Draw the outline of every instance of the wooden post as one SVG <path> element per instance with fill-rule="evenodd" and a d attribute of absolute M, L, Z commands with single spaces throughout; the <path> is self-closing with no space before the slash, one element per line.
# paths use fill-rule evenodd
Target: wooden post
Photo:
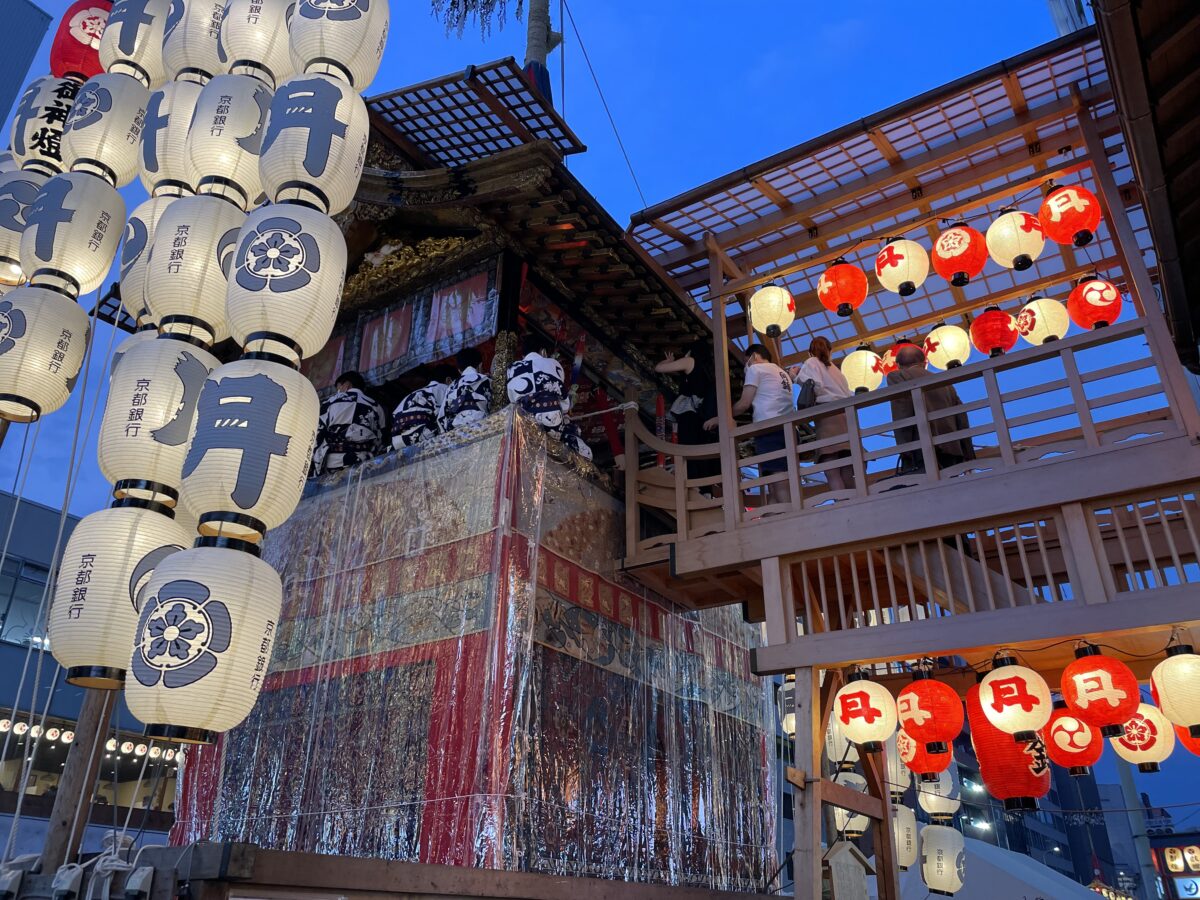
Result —
<path fill-rule="evenodd" d="M 875 867 L 878 900 L 900 900 L 899 875 L 893 838 L 891 803 L 882 753 L 868 753 L 862 755 L 862 766 L 870 795 L 882 799 L 884 815 L 883 819 L 872 819 L 871 823 L 875 852 Z"/>
<path fill-rule="evenodd" d="M 53 872 L 77 854 L 91 813 L 92 795 L 101 760 L 105 752 L 105 737 L 117 696 L 117 691 L 84 690 L 84 698 L 75 728 L 76 737 L 70 748 L 60 780 L 51 813 L 41 859 L 43 872 Z"/>
<path fill-rule="evenodd" d="M 824 743 L 817 671 L 811 667 L 796 669 L 795 695 L 796 715 L 795 760 L 804 787 L 793 786 L 794 845 L 793 850 L 793 896 L 797 898 L 820 898 L 822 894 L 822 815 L 821 784 L 823 780 L 821 761 Z"/>
<path fill-rule="evenodd" d="M 715 247 L 710 247 L 709 266 L 710 280 L 711 312 L 713 323 L 715 363 L 714 368 L 716 384 L 719 427 L 718 431 L 720 444 L 724 523 L 726 532 L 732 535 L 738 520 L 738 509 L 741 501 L 738 485 L 739 479 L 736 448 L 734 441 L 729 356 L 728 325 L 726 317 L 726 300 L 722 293 L 724 282 L 718 251 Z"/>

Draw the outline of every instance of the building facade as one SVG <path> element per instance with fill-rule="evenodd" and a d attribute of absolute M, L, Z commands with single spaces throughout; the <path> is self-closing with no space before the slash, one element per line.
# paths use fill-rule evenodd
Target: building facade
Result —
<path fill-rule="evenodd" d="M 41 73 L 30 73 L 29 68 L 49 27 L 50 15 L 28 0 L 6 0 L 4 12 L 5 42 L 5 52 L 0 55 L 0 108 L 7 117 L 32 75 Z"/>

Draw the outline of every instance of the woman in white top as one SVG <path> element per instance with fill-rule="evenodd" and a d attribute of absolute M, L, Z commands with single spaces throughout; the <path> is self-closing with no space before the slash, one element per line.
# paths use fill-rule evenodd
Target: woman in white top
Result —
<path fill-rule="evenodd" d="M 817 404 L 839 401 L 854 396 L 845 377 L 831 359 L 832 346 L 829 340 L 823 337 L 815 337 L 808 348 L 809 357 L 803 364 L 791 372 L 796 383 L 802 385 L 809 380 L 814 382 Z M 835 414 L 816 418 L 816 431 L 818 440 L 845 434 L 847 430 L 845 414 Z M 840 490 L 853 486 L 853 475 L 851 466 L 826 471 L 830 490 Z M 846 444 L 825 447 L 818 453 L 817 463 L 831 459 L 848 457 L 850 453 Z"/>

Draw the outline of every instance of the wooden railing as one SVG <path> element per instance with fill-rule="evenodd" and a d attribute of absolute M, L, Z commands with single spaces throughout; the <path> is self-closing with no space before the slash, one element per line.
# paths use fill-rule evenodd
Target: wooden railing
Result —
<path fill-rule="evenodd" d="M 1149 348 L 1144 320 L 1139 319 L 892 386 L 770 420 L 727 428 L 712 445 L 682 446 L 654 438 L 633 413 L 627 418 L 627 562 L 635 564 L 664 558 L 669 545 L 755 525 L 767 517 L 806 517 L 902 489 L 966 483 L 971 478 L 1030 469 L 1068 457 L 1077 459 L 1187 433 L 1182 404 L 1193 404 L 1191 397 L 1179 397 L 1165 381 Z M 694 477 L 699 460 L 721 460 L 722 440 L 732 443 L 737 467 L 706 477 Z M 661 455 L 667 464 L 655 466 L 654 455 Z"/>

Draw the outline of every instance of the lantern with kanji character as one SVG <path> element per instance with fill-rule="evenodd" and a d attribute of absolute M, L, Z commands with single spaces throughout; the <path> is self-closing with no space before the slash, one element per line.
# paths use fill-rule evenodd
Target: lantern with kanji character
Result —
<path fill-rule="evenodd" d="M 935 272 L 955 286 L 960 287 L 967 285 L 971 279 L 981 273 L 989 256 L 984 235 L 963 222 L 959 222 L 942 232 L 934 243 L 931 259 Z"/>
<path fill-rule="evenodd" d="M 173 554 L 159 563 L 144 590 L 124 694 L 130 711 L 146 725 L 146 736 L 201 744 L 241 723 L 250 712 L 261 689 L 274 642 L 282 600 L 281 578 L 270 565 L 257 558 L 257 548 L 227 538 L 223 547 L 219 538 L 200 538 L 196 547 Z"/>
<path fill-rule="evenodd" d="M 181 471 L 201 389 L 208 375 L 220 364 L 208 351 L 190 342 L 167 335 L 137 344 L 128 350 L 113 371 L 96 449 L 101 471 L 112 484 L 116 498 L 130 497 L 176 505 L 181 483 Z"/>
<path fill-rule="evenodd" d="M 99 45 L 99 59 L 106 71 L 130 76 L 142 82 L 145 87 L 153 90 L 167 79 L 162 57 L 164 27 L 172 0 L 115 0 Z"/>
<path fill-rule="evenodd" d="M 112 378 L 116 371 L 120 362 L 127 353 L 140 344 L 155 340 L 158 336 L 157 326 L 152 325 L 142 325 L 132 334 L 128 336 L 119 343 L 113 351 L 109 368 L 110 387 Z"/>
<path fill-rule="evenodd" d="M 300 0 L 290 24 L 290 50 L 293 66 L 297 71 L 322 73 L 345 79 L 358 91 L 365 90 L 375 76 L 381 61 L 389 27 L 389 5 L 368 0 L 341 0 L 331 3 L 320 0 Z"/>
<path fill-rule="evenodd" d="M 935 823 L 949 824 L 961 806 L 961 788 L 955 767 L 949 766 L 938 773 L 935 781 L 921 784 L 918 791 L 918 801 L 921 807 Z"/>
<path fill-rule="evenodd" d="M 63 170 L 61 147 L 63 128 L 80 87 L 79 82 L 72 79 L 43 76 L 30 82 L 21 96 L 14 111 L 10 134 L 10 151 L 21 168 L 52 177 Z"/>
<path fill-rule="evenodd" d="M 849 317 L 865 300 L 869 288 L 866 274 L 859 267 L 849 264 L 844 258 L 838 257 L 831 266 L 822 273 L 817 286 L 818 299 L 825 308 L 843 317 Z"/>
<path fill-rule="evenodd" d="M 235 74 L 251 76 L 264 82 L 271 90 L 295 73 L 289 51 L 289 27 L 295 5 L 294 0 L 227 0 L 221 28 L 221 47 L 228 61 L 225 71 Z"/>
<path fill-rule="evenodd" d="M 898 739 L 901 732 L 899 729 L 885 744 L 886 775 L 889 792 L 893 801 L 897 803 L 912 784 L 912 773 L 905 763 L 898 748 Z"/>
<path fill-rule="evenodd" d="M 1175 744 L 1175 732 L 1171 723 L 1156 706 L 1140 702 L 1137 710 L 1124 725 L 1122 736 L 1110 738 L 1110 742 L 1117 754 L 1127 762 L 1137 765 L 1140 772 L 1147 774 L 1160 771 L 1160 764 L 1170 756 Z"/>
<path fill-rule="evenodd" d="M 162 57 L 167 76 L 172 79 L 186 79 L 201 83 L 225 71 L 228 57 L 223 58 L 220 40 L 220 33 L 226 5 L 224 0 L 188 0 L 172 4 L 164 29 Z"/>
<path fill-rule="evenodd" d="M 16 285 L 25 280 L 20 259 L 20 240 L 26 224 L 26 214 L 29 207 L 40 192 L 49 176 L 30 169 L 0 174 L 0 231 L 0 285 Z"/>
<path fill-rule="evenodd" d="M 258 163 L 272 91 L 262 82 L 247 75 L 219 75 L 203 87 L 197 99 L 187 136 L 186 150 L 190 183 L 201 193 L 210 193 L 231 199 L 244 210 L 257 203 L 262 191 Z"/>
<path fill-rule="evenodd" d="M 917 670 L 911 683 L 902 688 L 897 697 L 897 706 L 899 725 L 913 740 L 924 743 L 927 751 L 934 754 L 946 752 L 950 744 L 962 730 L 964 719 L 962 703 L 954 689 L 948 685 L 935 679 L 925 670 Z"/>
<path fill-rule="evenodd" d="M 999 356 L 1012 349 L 1019 337 L 1015 318 L 998 307 L 990 305 L 971 322 L 970 333 L 973 345 L 983 354 L 993 357 Z"/>
<path fill-rule="evenodd" d="M 59 78 L 73 78 L 82 82 L 102 72 L 98 50 L 112 5 L 110 0 L 75 0 L 62 15 L 50 50 L 50 68 L 53 75 Z"/>
<path fill-rule="evenodd" d="M 1063 304 L 1051 298 L 1035 296 L 1021 309 L 1016 318 L 1016 328 L 1021 337 L 1034 346 L 1057 340 L 1066 336 L 1070 323 L 1070 318 Z"/>
<path fill-rule="evenodd" d="M 1084 330 L 1090 330 L 1113 324 L 1119 317 L 1122 309 L 1123 299 L 1118 287 L 1103 279 L 1097 278 L 1088 278 L 1080 281 L 1070 294 L 1067 301 L 1067 311 L 1072 322 Z"/>
<path fill-rule="evenodd" d="M 1043 741 L 1035 733 L 1031 740 L 1014 741 L 1012 735 L 997 728 L 985 713 L 987 699 L 984 693 L 984 685 L 973 685 L 967 693 L 966 709 L 974 746 L 980 765 L 980 774 L 988 791 L 997 799 L 1002 801 L 1006 810 L 1037 810 L 1037 799 L 1048 794 L 1051 781 L 1050 762 Z M 1047 710 L 1051 706 L 1047 699 Z"/>
<path fill-rule="evenodd" d="M 1018 743 L 1032 740 L 1049 719 L 1052 709 L 1052 700 L 1048 686 L 1040 674 L 1033 670 L 1018 664 L 1015 658 L 1001 655 L 993 661 L 993 668 L 980 682 L 980 701 L 987 719 L 999 730 L 1009 735 Z"/>
<path fill-rule="evenodd" d="M 82 687 L 111 690 L 122 687 L 146 584 L 159 562 L 190 544 L 188 535 L 172 519 L 170 510 L 163 505 L 126 499 L 85 517 L 75 527 L 63 553 L 48 622 L 48 634 L 55 659 L 66 669 L 66 682 Z"/>
<path fill-rule="evenodd" d="M 962 834 L 951 826 L 932 824 L 921 829 L 921 847 L 922 877 L 929 893 L 941 896 L 953 896 L 963 887 L 965 874 L 965 843 Z"/>
<path fill-rule="evenodd" d="M 870 680 L 866 673 L 860 670 L 850 675 L 847 682 L 835 696 L 832 715 L 837 717 L 848 739 L 858 745 L 861 752 L 874 753 L 882 751 L 883 743 L 895 732 L 897 725 L 896 704 L 890 692 L 883 686 Z"/>
<path fill-rule="evenodd" d="M 938 368 L 946 370 L 961 366 L 970 357 L 971 347 L 970 338 L 965 330 L 958 326 L 940 323 L 927 335 L 922 348 L 929 363 Z"/>
<path fill-rule="evenodd" d="M 81 369 L 89 332 L 89 315 L 73 300 L 52 289 L 27 286 L 14 289 L 0 298 L 0 418 L 18 422 L 31 422 L 62 407 L 68 398 Z"/>
<path fill-rule="evenodd" d="M 1200 738 L 1200 656 L 1196 655 L 1191 645 L 1179 644 L 1168 648 L 1166 658 L 1156 666 L 1151 675 L 1151 680 L 1159 707 L 1168 720 L 1187 729 L 1192 737 Z"/>
<path fill-rule="evenodd" d="M 1022 271 L 1029 270 L 1044 248 L 1044 238 L 1041 224 L 1037 217 L 1025 212 L 1013 209 L 1006 209 L 989 227 L 986 234 L 986 244 L 992 259 L 1003 267 Z"/>
<path fill-rule="evenodd" d="M 880 283 L 884 288 L 903 297 L 911 296 L 926 280 L 929 268 L 929 258 L 924 248 L 916 242 L 905 239 L 890 239 L 877 255 L 875 262 L 875 272 Z"/>
<path fill-rule="evenodd" d="M 914 811 L 903 804 L 893 804 L 892 812 L 893 841 L 897 864 L 901 871 L 905 871 L 917 863 L 919 856 L 919 829 Z"/>
<path fill-rule="evenodd" d="M 939 772 L 944 771 L 952 762 L 952 753 L 948 747 L 935 752 L 928 750 L 924 742 L 913 739 L 902 727 L 896 733 L 896 747 L 902 761 L 910 770 L 919 776 L 919 781 L 923 783 L 935 781 Z"/>
<path fill-rule="evenodd" d="M 1075 650 L 1076 658 L 1064 669 L 1061 682 L 1061 690 L 1064 702 L 1071 713 L 1085 723 L 1100 729 L 1103 736 L 1111 738 L 1122 735 L 1124 723 L 1138 710 L 1140 695 L 1137 678 L 1124 662 L 1103 654 L 1097 646 L 1089 644 Z"/>
<path fill-rule="evenodd" d="M 1099 760 L 1103 749 L 1103 738 L 1098 728 L 1084 722 L 1068 709 L 1065 701 L 1056 699 L 1050 720 L 1043 731 L 1047 752 L 1052 762 L 1069 770 L 1070 775 L 1077 777 L 1091 774 L 1091 767 Z"/>
<path fill-rule="evenodd" d="M 151 193 L 165 192 L 179 194 L 194 194 L 193 173 L 188 162 L 187 151 L 187 139 L 190 122 L 202 88 L 199 84 L 183 81 L 173 81 L 152 93 L 149 98 L 139 160 L 139 175 L 142 185 Z"/>
<path fill-rule="evenodd" d="M 46 181 L 25 213 L 26 227 L 21 237 L 20 252 L 21 266 L 31 283 L 50 287 L 74 297 L 97 290 L 106 276 L 120 244 L 125 216 L 125 204 L 119 192 L 108 182 L 82 172 L 60 174 Z"/>
<path fill-rule="evenodd" d="M 753 328 L 768 337 L 777 338 L 790 327 L 795 318 L 795 305 L 791 294 L 784 288 L 774 284 L 768 284 L 754 292 L 750 301 L 750 317 Z"/>
<path fill-rule="evenodd" d="M 119 187 L 131 182 L 137 174 L 140 155 L 140 145 L 149 97 L 149 90 L 139 82 L 124 75 L 103 73 L 92 78 L 81 87 L 64 127 L 61 150 L 64 168 L 96 175 Z"/>
<path fill-rule="evenodd" d="M 844 357 L 840 364 L 840 369 L 849 386 L 856 394 L 870 391 L 879 386 L 884 378 L 881 358 L 863 343 L 854 351 Z"/>
<path fill-rule="evenodd" d="M 838 832 L 853 840 L 862 837 L 870 825 L 869 817 L 859 812 L 844 809 L 834 805 L 833 810 L 835 826 Z M 838 773 L 834 778 L 835 782 L 860 793 L 867 794 L 867 783 L 865 777 L 855 772 L 850 771 Z"/>
<path fill-rule="evenodd" d="M 131 213 L 126 225 L 120 260 L 120 290 L 122 306 L 133 319 L 143 316 L 146 309 L 144 295 L 146 275 L 149 258 L 149 251 L 158 223 L 167 207 L 175 198 L 167 195 L 153 196 L 140 205 Z"/>
<path fill-rule="evenodd" d="M 836 716 L 830 715 L 825 740 L 825 752 L 830 764 L 837 771 L 853 771 L 860 759 L 859 751 L 855 744 L 846 737 L 845 730 Z"/>
<path fill-rule="evenodd" d="M 1101 220 L 1101 208 L 1098 198 L 1090 191 L 1078 185 L 1058 187 L 1047 194 L 1037 214 L 1045 237 L 1060 244 L 1072 244 L 1077 247 L 1083 247 L 1092 241 L 1094 232 Z"/>

